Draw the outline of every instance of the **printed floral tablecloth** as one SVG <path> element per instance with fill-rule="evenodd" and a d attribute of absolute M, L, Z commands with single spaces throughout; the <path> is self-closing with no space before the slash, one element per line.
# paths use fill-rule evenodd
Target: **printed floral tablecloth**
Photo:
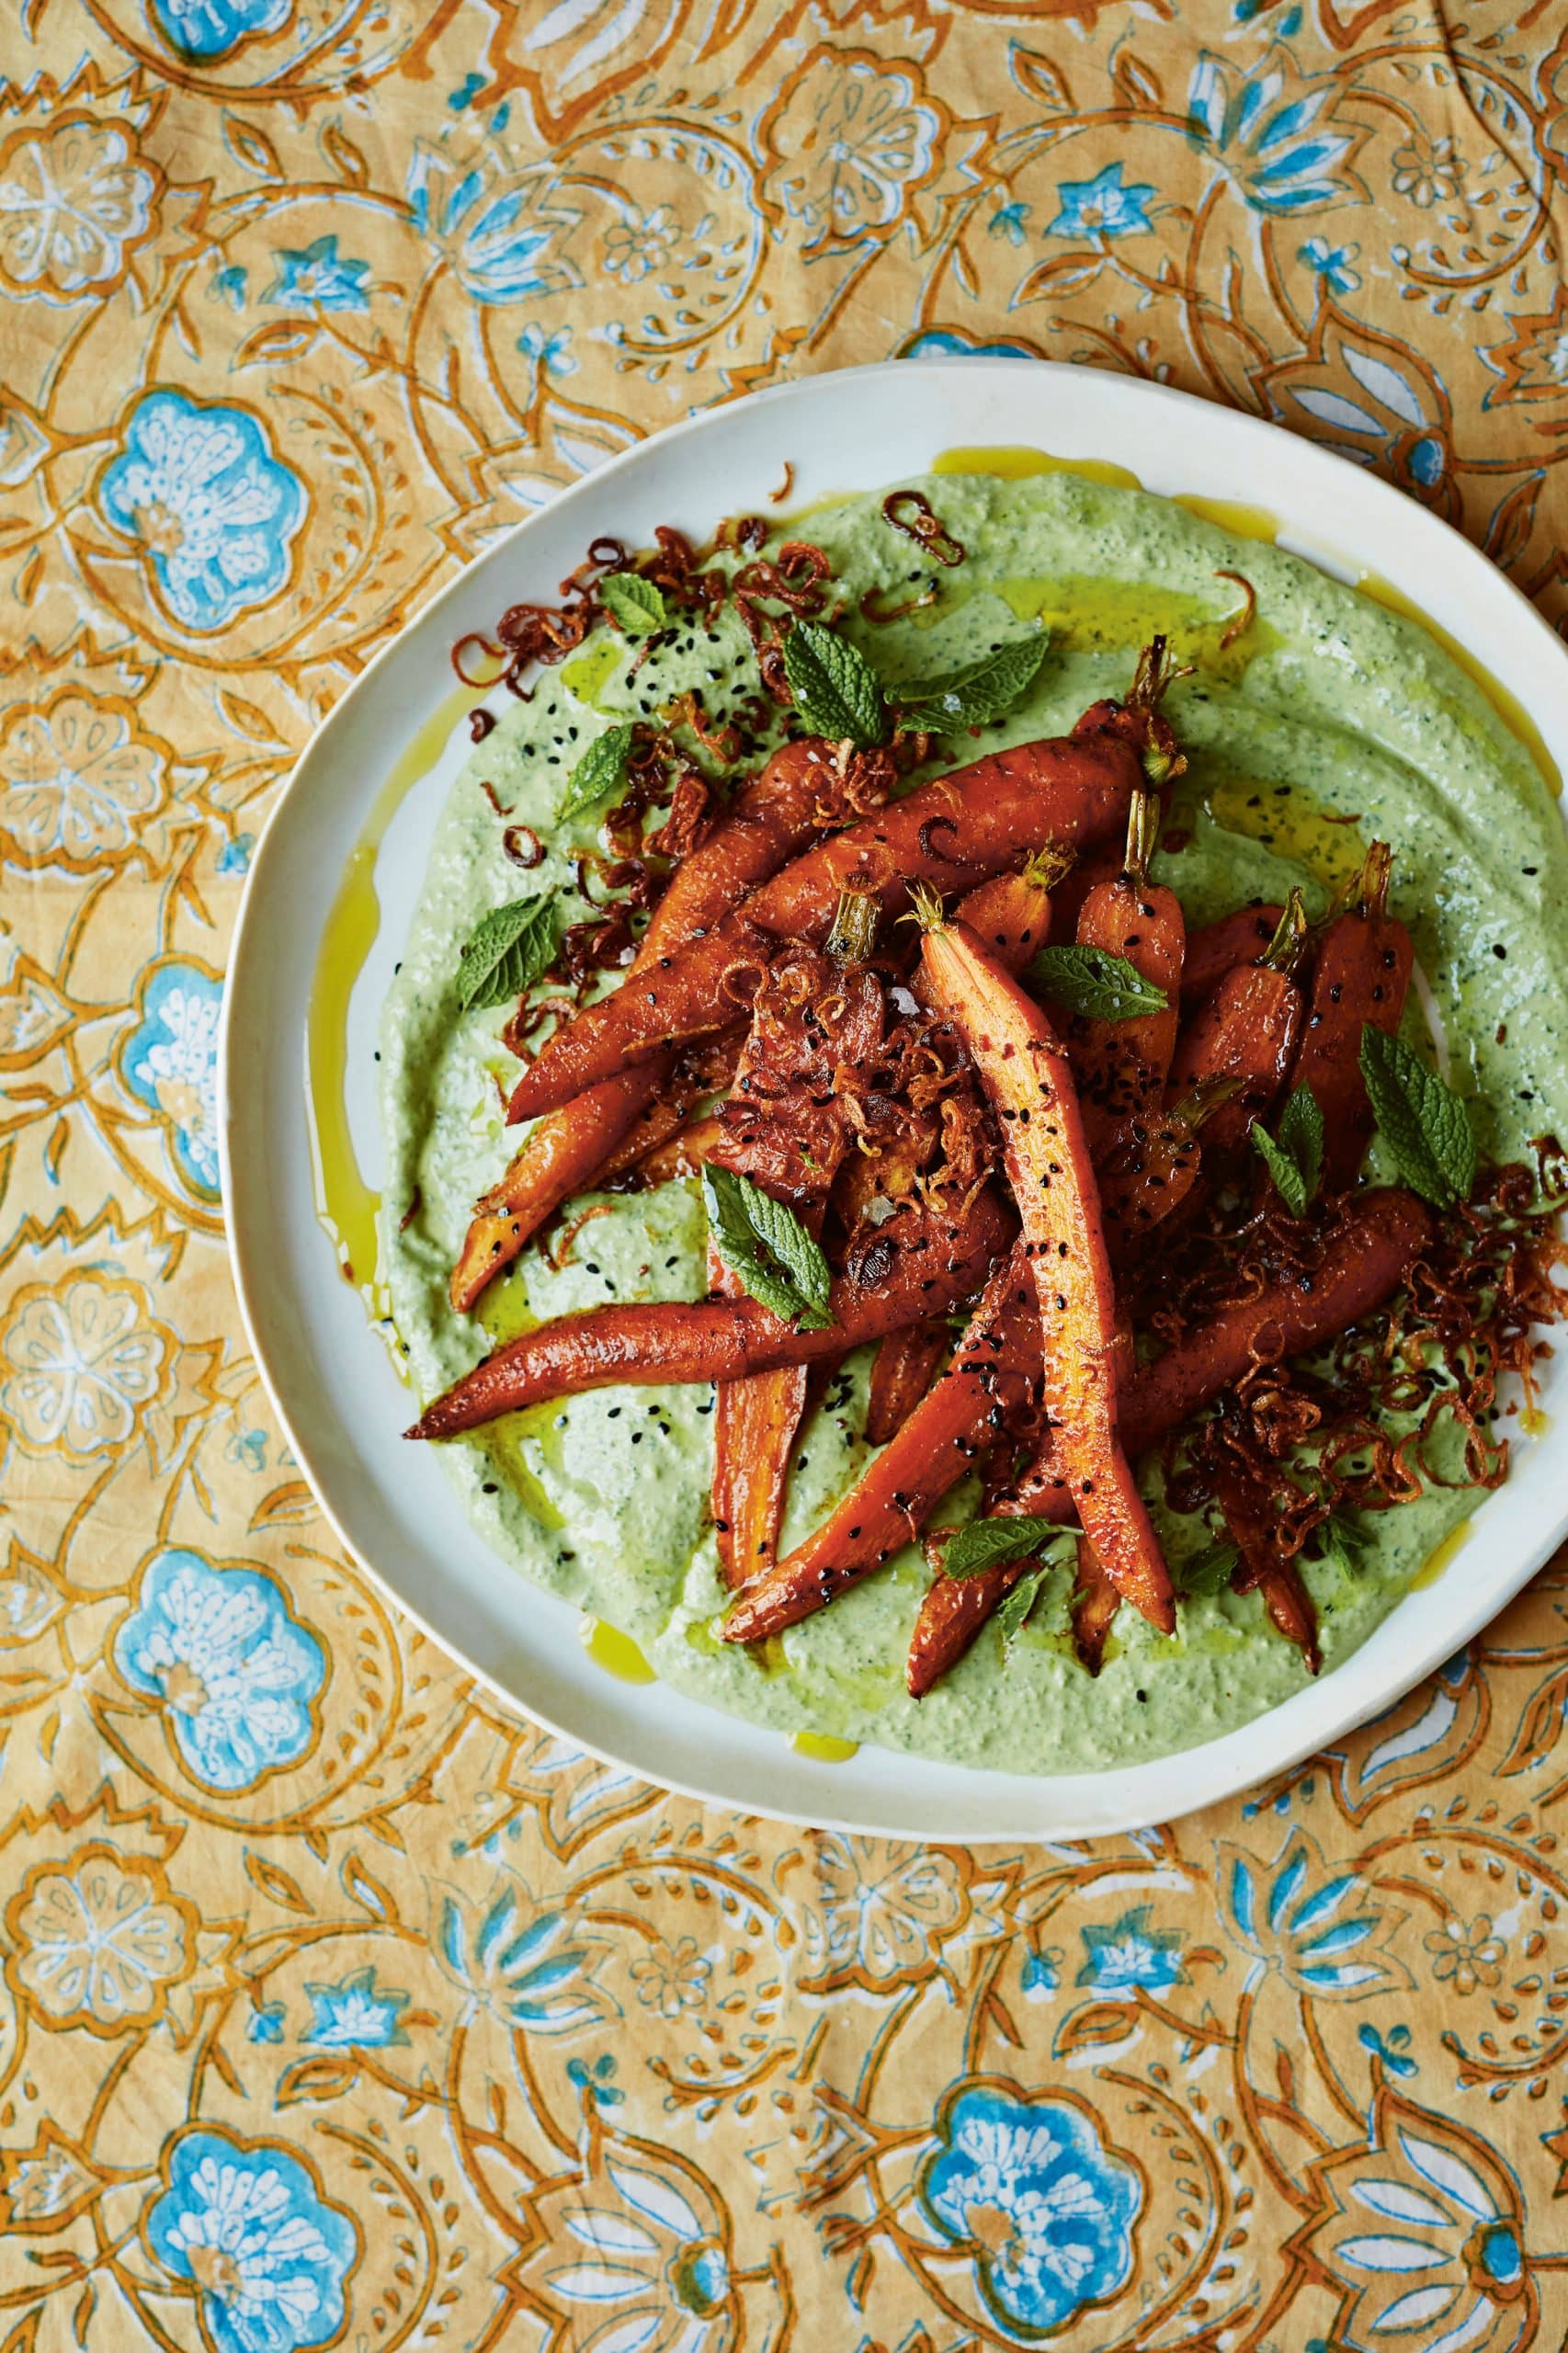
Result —
<path fill-rule="evenodd" d="M 335 1552 L 271 1419 L 239 1331 L 222 1251 L 212 1057 L 228 932 L 256 832 L 294 751 L 371 654 L 445 577 L 556 487 L 668 419 L 791 373 L 906 352 L 1021 351 L 1179 383 L 1345 449 L 1465 528 L 1561 623 L 1568 441 L 1568 32 L 1551 0 L 1476 0 L 1460 22 L 1401 0 L 16 0 L 0 85 L 0 2346 L 5 2352 L 540 2347 L 607 2353 L 967 2353 L 982 2346 L 1508 2353 L 1568 2332 L 1565 1570 L 1560 1562 L 1482 1640 L 1363 1734 L 1248 1802 L 1135 1838 L 993 1854 L 812 1836 L 703 1811 L 572 1752 L 495 1705 L 385 1607 Z"/>

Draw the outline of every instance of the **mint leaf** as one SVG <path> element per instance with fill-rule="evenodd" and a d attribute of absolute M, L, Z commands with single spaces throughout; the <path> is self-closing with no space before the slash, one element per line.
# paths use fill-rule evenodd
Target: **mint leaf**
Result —
<path fill-rule="evenodd" d="M 1352 1579 L 1358 1574 L 1368 1541 L 1368 1536 L 1346 1517 L 1332 1513 L 1317 1529 L 1318 1556 L 1334 1567 L 1342 1578 Z"/>
<path fill-rule="evenodd" d="M 848 739 L 863 749 L 881 745 L 888 732 L 881 682 L 869 663 L 846 639 L 818 624 L 798 620 L 784 642 L 783 665 L 797 713 L 806 729 L 835 743 Z"/>
<path fill-rule="evenodd" d="M 1259 1120 L 1253 1120 L 1250 1131 L 1252 1142 L 1267 1166 L 1277 1189 L 1294 1219 L 1303 1219 L 1321 1180 L 1324 1134 L 1323 1113 L 1311 1088 L 1303 1085 L 1293 1090 L 1281 1115 L 1276 1138 L 1271 1138 Z"/>
<path fill-rule="evenodd" d="M 1368 1023 L 1363 1028 L 1358 1061 L 1377 1124 L 1404 1181 L 1436 1208 L 1446 1209 L 1470 1197 L 1476 1173 L 1476 1146 L 1468 1111 L 1463 1100 L 1408 1047 Z"/>
<path fill-rule="evenodd" d="M 462 949 L 458 985 L 459 1003 L 464 1011 L 494 1006 L 516 999 L 537 982 L 552 963 L 557 953 L 553 892 L 515 902 L 489 911 Z"/>
<path fill-rule="evenodd" d="M 631 636 L 647 636 L 665 625 L 668 616 L 665 596 L 654 583 L 635 573 L 610 574 L 597 584 L 597 599 L 625 634 Z"/>
<path fill-rule="evenodd" d="M 827 1309 L 832 1274 L 821 1248 L 787 1205 L 776 1201 L 749 1177 L 708 1163 L 702 1172 L 702 1188 L 711 1242 L 722 1262 L 735 1275 L 751 1296 L 802 1330 L 830 1329 L 835 1320 Z"/>
<path fill-rule="evenodd" d="M 589 745 L 571 771 L 556 814 L 562 820 L 580 813 L 605 799 L 624 781 L 634 731 L 629 722 L 610 727 Z"/>
<path fill-rule="evenodd" d="M 1185 1562 L 1174 1565 L 1173 1576 L 1177 1591 L 1187 1598 L 1218 1595 L 1228 1584 L 1240 1558 L 1238 1548 L 1231 1542 L 1215 1542 Z"/>
<path fill-rule="evenodd" d="M 1039 1565 L 1025 1572 L 1004 1597 L 994 1613 L 994 1621 L 1000 1632 L 1004 1664 L 1010 1661 L 1018 1640 L 1040 1597 L 1042 1587 L 1052 1564 L 1042 1561 Z"/>
<path fill-rule="evenodd" d="M 1277 1135 L 1280 1147 L 1290 1153 L 1304 1180 L 1307 1202 L 1315 1197 L 1321 1179 L 1324 1143 L 1324 1123 L 1322 1109 L 1312 1088 L 1303 1083 L 1293 1089 L 1286 1103 L 1278 1125 Z"/>
<path fill-rule="evenodd" d="M 1275 1187 L 1292 1217 L 1298 1220 L 1304 1218 L 1308 1205 L 1308 1195 L 1304 1176 L 1291 1154 L 1271 1139 L 1259 1120 L 1254 1120 L 1250 1130 L 1251 1141 L 1266 1165 Z"/>
<path fill-rule="evenodd" d="M 903 720 L 929 732 L 945 733 L 989 724 L 1013 707 L 1033 683 L 1048 650 L 1049 637 L 1042 631 L 1032 637 L 1006 644 L 974 663 L 932 679 L 904 682 L 886 691 Z"/>
<path fill-rule="evenodd" d="M 1044 948 L 1036 958 L 1031 972 L 1048 996 L 1074 1015 L 1115 1023 L 1168 1010 L 1170 999 L 1157 985 L 1148 981 L 1128 959 L 1085 944 Z"/>
<path fill-rule="evenodd" d="M 964 1578 L 974 1576 L 1039 1550 L 1044 1544 L 1063 1535 L 1061 1522 L 1038 1517 L 1017 1516 L 975 1520 L 960 1529 L 950 1541 L 944 1555 L 944 1572 L 948 1576 Z"/>

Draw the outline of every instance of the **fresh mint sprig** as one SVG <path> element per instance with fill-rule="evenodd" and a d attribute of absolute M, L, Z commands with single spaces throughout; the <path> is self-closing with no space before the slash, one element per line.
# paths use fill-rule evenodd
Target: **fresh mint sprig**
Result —
<path fill-rule="evenodd" d="M 482 920 L 462 949 L 458 983 L 459 1003 L 464 1011 L 488 1008 L 517 999 L 547 972 L 557 952 L 553 892 L 517 901 L 492 909 Z"/>
<path fill-rule="evenodd" d="M 1015 1516 L 972 1520 L 959 1529 L 948 1545 L 942 1561 L 945 1574 L 965 1580 L 1038 1551 L 1044 1544 L 1062 1538 L 1063 1532 L 1059 1521 L 1030 1516 Z"/>
<path fill-rule="evenodd" d="M 1433 1206 L 1446 1210 L 1468 1199 L 1474 1184 L 1477 1162 L 1476 1142 L 1465 1102 L 1404 1043 L 1368 1023 L 1363 1028 L 1358 1061 L 1377 1125 L 1403 1180 Z"/>
<path fill-rule="evenodd" d="M 702 1187 L 711 1241 L 717 1255 L 752 1297 L 802 1330 L 830 1329 L 835 1319 L 827 1312 L 832 1273 L 820 1246 L 793 1212 L 744 1176 L 709 1163 L 703 1169 Z"/>
<path fill-rule="evenodd" d="M 1017 704 L 1035 680 L 1048 650 L 1049 638 L 1044 632 L 1000 646 L 975 662 L 930 679 L 907 681 L 886 690 L 903 722 L 932 733 L 948 733 L 993 723 Z"/>
<path fill-rule="evenodd" d="M 625 635 L 635 637 L 648 636 L 666 625 L 668 615 L 667 600 L 656 584 L 635 572 L 610 574 L 599 582 L 597 593 L 600 603 Z"/>
<path fill-rule="evenodd" d="M 556 814 L 561 821 L 573 817 L 601 802 L 625 780 L 633 735 L 632 723 L 622 722 L 599 734 L 585 750 L 569 775 Z"/>
<path fill-rule="evenodd" d="M 1252 1122 L 1251 1140 L 1268 1171 L 1277 1189 L 1294 1219 L 1302 1219 L 1320 1187 L 1324 1144 L 1324 1113 L 1310 1086 L 1297 1086 L 1287 1101 L 1275 1135 L 1271 1138 L 1260 1121 Z"/>
<path fill-rule="evenodd" d="M 1037 955 L 1030 972 L 1046 995 L 1070 1013 L 1088 1018 L 1118 1022 L 1167 1011 L 1171 1000 L 1164 991 L 1144 977 L 1128 959 L 1089 945 L 1076 944 L 1045 948 Z"/>
<path fill-rule="evenodd" d="M 824 625 L 798 620 L 783 642 L 783 666 L 797 713 L 808 731 L 835 743 L 849 740 L 864 750 L 885 743 L 889 728 L 881 685 L 873 665 L 847 639 Z"/>

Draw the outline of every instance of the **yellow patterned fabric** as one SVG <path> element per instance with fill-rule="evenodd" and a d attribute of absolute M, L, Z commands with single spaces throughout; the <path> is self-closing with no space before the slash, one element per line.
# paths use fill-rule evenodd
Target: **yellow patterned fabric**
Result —
<path fill-rule="evenodd" d="M 1177 383 L 1340 447 L 1460 524 L 1561 621 L 1568 441 L 1568 31 L 1551 0 L 1482 0 L 1450 23 L 1434 0 L 13 0 L 0 95 L 0 2346 L 6 2353 L 543 2347 L 608 2353 L 940 2353 L 1046 2341 L 1083 2353 L 1511 2353 L 1568 2334 L 1563 1563 L 1440 1674 L 1358 1736 L 1253 1799 L 1140 1837 L 975 1855 L 761 1825 L 667 1797 L 508 1715 L 387 1608 L 337 1552 L 279 1438 L 236 1323 L 218 1200 L 212 1049 L 229 934 L 252 845 L 293 754 L 371 655 L 467 557 L 586 467 L 688 411 L 801 371 L 915 352 L 1025 352 Z"/>

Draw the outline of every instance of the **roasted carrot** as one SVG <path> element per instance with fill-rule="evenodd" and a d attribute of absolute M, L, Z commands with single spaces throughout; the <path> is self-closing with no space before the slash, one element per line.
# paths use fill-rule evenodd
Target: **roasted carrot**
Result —
<path fill-rule="evenodd" d="M 1189 932 L 1180 990 L 1184 1009 L 1190 1010 L 1202 1002 L 1234 966 L 1252 962 L 1272 941 L 1284 913 L 1283 906 L 1258 901 Z"/>
<path fill-rule="evenodd" d="M 1281 1553 L 1275 1540 L 1272 1511 L 1267 1490 L 1239 1463 L 1222 1470 L 1215 1482 L 1225 1527 L 1241 1557 L 1231 1586 L 1235 1592 L 1258 1591 L 1272 1624 L 1301 1652 L 1310 1674 L 1318 1675 L 1322 1662 L 1316 1612 L 1295 1561 Z"/>
<path fill-rule="evenodd" d="M 1283 1087 L 1301 1032 L 1304 1009 L 1303 993 L 1293 974 L 1306 946 L 1306 922 L 1300 893 L 1294 892 L 1273 938 L 1256 961 L 1232 967 L 1179 1033 L 1171 1073 L 1171 1087 L 1180 1097 L 1203 1083 L 1228 1076 L 1240 1082 L 1236 1094 L 1214 1111 L 1208 1124 L 1203 1152 L 1211 1164 L 1234 1154 L 1244 1146 L 1254 1120 L 1265 1114 Z"/>
<path fill-rule="evenodd" d="M 1010 1236 L 1009 1215 L 994 1193 L 984 1189 L 958 1215 L 948 1203 L 900 1211 L 878 1232 L 876 1247 L 835 1280 L 829 1296 L 830 1328 L 801 1332 L 753 1299 L 603 1306 L 559 1317 L 505 1346 L 433 1402 L 405 1436 L 420 1438 L 446 1438 L 539 1402 L 617 1383 L 664 1385 L 731 1380 L 774 1365 L 809 1363 L 950 1308 L 974 1290 Z"/>
<path fill-rule="evenodd" d="M 937 1576 L 926 1594 L 913 1631 L 906 1665 L 906 1687 L 913 1699 L 922 1699 L 963 1656 L 1019 1577 L 1038 1565 L 1034 1558 L 1027 1557 L 968 1577 Z M 1069 1606 L 1074 1643 L 1081 1662 L 1092 1677 L 1099 1673 L 1107 1637 L 1121 1599 L 1086 1537 L 1079 1537 L 1077 1570 Z"/>
<path fill-rule="evenodd" d="M 739 794 L 716 832 L 681 861 L 639 945 L 636 957 L 612 996 L 583 1010 L 551 1040 L 514 1088 L 507 1117 L 513 1124 L 566 1103 L 632 1058 L 617 1054 L 585 1076 L 574 1077 L 571 1041 L 603 1019 L 606 1006 L 640 1000 L 679 959 L 695 955 L 737 903 L 796 855 L 822 826 L 848 815 L 844 768 L 834 747 L 814 737 L 787 742 L 770 756 L 758 778 Z M 723 1027 L 742 1008 L 721 1001 L 707 1029 Z M 544 1082 L 561 1073 L 563 1082 L 551 1086 Z M 863 807 L 863 784 L 857 784 L 856 798 Z"/>
<path fill-rule="evenodd" d="M 1076 940 L 1078 918 L 1085 901 L 1100 886 L 1114 881 L 1122 870 L 1123 858 L 1120 847 L 1101 847 L 1091 850 L 1077 861 L 1051 893 L 1051 941 L 1054 944 L 1068 944 Z"/>
<path fill-rule="evenodd" d="M 479 1201 L 448 1285 L 452 1307 L 461 1313 L 472 1309 L 493 1278 L 517 1256 L 528 1240 L 562 1203 L 585 1189 L 653 1100 L 667 1074 L 670 1056 L 663 1056 L 602 1082 L 569 1105 L 536 1123 L 497 1185 Z"/>
<path fill-rule="evenodd" d="M 830 1518 L 747 1598 L 745 1640 L 796 1623 L 879 1567 L 915 1536 L 944 1495 L 972 1467 L 1002 1407 L 973 1377 L 978 1364 L 993 1366 L 992 1384 L 1025 1376 L 1040 1347 L 1029 1277 L 1020 1244 L 993 1280 L 949 1370 Z M 1325 1236 L 1309 1290 L 1283 1281 L 1216 1315 L 1202 1331 L 1188 1334 L 1129 1381 L 1122 1428 L 1131 1452 L 1142 1452 L 1214 1400 L 1256 1361 L 1299 1355 L 1324 1342 L 1384 1303 L 1404 1279 L 1432 1229 L 1429 1214 L 1414 1194 L 1380 1188 L 1347 1199 Z M 1010 1509 L 1070 1523 L 1074 1507 L 1048 1449 L 1019 1483 Z M 934 1612 L 949 1608 L 938 1580 L 926 1598 Z"/>
<path fill-rule="evenodd" d="M 949 1346 L 949 1333 L 941 1323 L 926 1322 L 887 1336 L 880 1345 L 871 1370 L 865 1435 L 871 1446 L 883 1446 L 921 1403 Z"/>
<path fill-rule="evenodd" d="M 900 912 L 915 880 L 947 894 L 971 890 L 1043 837 L 1067 850 L 1119 830 L 1141 772 L 1135 750 L 1112 733 L 1039 741 L 993 755 L 922 786 L 896 803 L 820 842 L 755 891 L 722 923 L 665 962 L 638 962 L 614 995 L 582 1009 L 550 1042 L 519 1082 L 509 1110 L 513 1119 L 540 1114 L 673 1041 L 704 1034 L 732 1017 L 751 974 L 765 966 L 781 938 L 819 946 L 827 936 L 842 892 L 875 896 L 884 914 Z"/>
<path fill-rule="evenodd" d="M 1085 1527 L 1118 1589 L 1160 1631 L 1172 1631 L 1175 1616 L 1168 1574 L 1154 1530 L 1119 1441 L 1115 1357 L 1116 1311 L 1096 1190 L 1069 1061 L 1047 1017 L 965 926 L 924 912 L 922 960 L 926 988 L 960 1030 L 1002 1125 L 1004 1157 L 1021 1220 L 1040 1301 L 1044 1347 L 1041 1401 L 1056 1434 L 1059 1465 Z"/>
<path fill-rule="evenodd" d="M 1148 866 L 1157 837 L 1161 806 L 1153 792 L 1139 790 L 1132 799 L 1121 871 L 1089 891 L 1078 914 L 1076 943 L 1122 958 L 1167 998 L 1166 1009 L 1123 1021 L 1076 1017 L 1065 1032 L 1091 1156 L 1098 1157 L 1130 1120 L 1158 1104 L 1176 1044 L 1187 926 L 1180 904 L 1173 891 L 1149 881 Z"/>
<path fill-rule="evenodd" d="M 1431 1231 L 1431 1216 L 1417 1198 L 1403 1188 L 1372 1188 L 1346 1199 L 1327 1231 L 1308 1284 L 1286 1279 L 1216 1313 L 1208 1324 L 1141 1369 L 1130 1388 L 1124 1424 L 1129 1447 L 1140 1452 L 1209 1403 L 1256 1362 L 1296 1357 L 1337 1335 L 1386 1302 L 1408 1273 Z M 1027 1500 L 1020 1506 L 1032 1512 L 1043 1507 Z"/>
<path fill-rule="evenodd" d="M 1097 1675 L 1103 1661 L 1106 1642 L 1121 1598 L 1105 1571 L 1091 1542 L 1085 1537 L 1078 1545 L 1076 1576 L 1069 1608 L 1075 1646 L 1082 1664 L 1092 1677 Z"/>
<path fill-rule="evenodd" d="M 717 1384 L 714 1418 L 714 1460 L 710 1500 L 721 1573 L 726 1584 L 733 1588 L 773 1567 L 786 1493 L 790 1456 L 805 1405 L 811 1367 L 798 1364 L 776 1367 Z"/>
<path fill-rule="evenodd" d="M 946 1370 L 821 1529 L 741 1600 L 722 1631 L 726 1641 L 747 1642 L 781 1631 L 824 1607 L 913 1539 L 943 1495 L 971 1469 L 1040 1357 L 1038 1301 L 1028 1261 L 1020 1243 L 994 1272 Z"/>
<path fill-rule="evenodd" d="M 1330 1191 L 1353 1182 L 1370 1140 L 1374 1121 L 1358 1061 L 1362 1029 L 1368 1023 L 1390 1035 L 1397 1033 L 1411 977 L 1414 944 L 1404 925 L 1386 912 L 1392 856 L 1387 845 L 1375 841 L 1369 851 L 1354 903 L 1329 922 L 1319 947 L 1306 1016 L 1290 1084 L 1311 1087 L 1324 1119 L 1324 1182 Z"/>
<path fill-rule="evenodd" d="M 956 911 L 1013 976 L 1020 975 L 1051 934 L 1054 892 L 1070 873 L 1074 863 L 1071 856 L 1048 847 L 1034 853 L 1018 871 L 1005 871 L 974 887 L 960 903 Z"/>
<path fill-rule="evenodd" d="M 912 1634 L 905 1672 L 906 1688 L 918 1700 L 965 1654 L 1001 1602 L 1023 1574 L 1037 1564 L 1027 1557 L 969 1576 L 937 1576 L 926 1595 Z"/>
<path fill-rule="evenodd" d="M 711 1112 L 684 1122 L 613 1174 L 633 1179 L 638 1188 L 648 1188 L 682 1177 L 694 1176 L 711 1155 L 723 1131 L 716 1113 Z"/>
<path fill-rule="evenodd" d="M 1096 1168 L 1108 1250 L 1114 1268 L 1131 1265 L 1142 1242 L 1187 1199 L 1201 1176 L 1200 1131 L 1208 1120 L 1240 1090 L 1240 1082 L 1231 1076 L 1202 1082 L 1165 1111 L 1140 1112 L 1121 1125 Z"/>

